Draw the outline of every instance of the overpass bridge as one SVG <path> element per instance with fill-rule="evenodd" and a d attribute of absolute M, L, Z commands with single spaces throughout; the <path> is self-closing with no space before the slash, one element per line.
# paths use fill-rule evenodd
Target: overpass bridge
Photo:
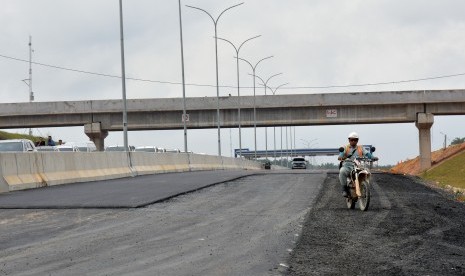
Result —
<path fill-rule="evenodd" d="M 219 97 L 220 113 L 220 125 L 224 128 L 234 128 L 238 126 L 238 108 L 241 115 L 240 121 L 242 127 L 252 127 L 254 123 L 254 101 L 256 110 L 256 123 L 257 127 L 353 124 L 415 123 L 419 130 L 420 154 L 422 170 L 431 167 L 431 146 L 430 129 L 436 115 L 465 115 L 465 90 L 422 90 L 420 91 L 405 91 L 350 93 L 257 96 L 241 96 Z M 88 101 L 39 102 L 25 103 L 0 103 L 0 129 L 75 126 L 84 126 L 84 131 L 95 143 L 98 149 L 103 150 L 104 138 L 108 135 L 108 131 L 123 131 L 122 118 L 123 100 L 90 100 Z M 182 98 L 162 98 L 160 99 L 127 99 L 128 123 L 128 130 L 148 130 L 183 129 L 182 115 L 183 102 Z M 217 128 L 216 108 L 218 103 L 216 97 L 199 97 L 197 98 L 186 98 L 186 105 L 189 118 L 187 125 L 188 129 Z"/>
<path fill-rule="evenodd" d="M 253 158 L 272 157 L 281 158 L 281 157 L 304 156 L 333 156 L 339 154 L 339 148 L 306 148 L 304 149 L 279 149 L 273 150 L 275 149 L 265 150 L 255 150 L 257 151 L 246 149 L 242 149 L 241 151 L 238 149 L 235 150 L 235 157 L 242 156 L 249 159 Z"/>
<path fill-rule="evenodd" d="M 251 150 L 247 148 L 245 149 L 235 149 L 234 154 L 235 152 L 235 157 L 241 156 L 249 159 L 254 158 L 270 157 L 279 158 L 286 157 L 307 156 L 311 157 L 312 156 L 330 156 L 339 155 L 339 148 L 312 148 L 290 149 L 281 149 L 259 150 Z M 371 152 L 372 145 L 362 145 L 367 151 Z"/>

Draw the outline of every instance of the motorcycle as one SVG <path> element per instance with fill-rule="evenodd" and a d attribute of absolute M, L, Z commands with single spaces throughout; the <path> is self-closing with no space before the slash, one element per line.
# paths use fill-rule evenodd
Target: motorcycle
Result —
<path fill-rule="evenodd" d="M 371 170 L 373 162 L 378 159 L 371 159 L 363 157 L 364 158 L 355 158 L 354 160 L 348 159 L 344 160 L 344 162 L 350 162 L 354 164 L 354 167 L 347 178 L 347 184 L 349 193 L 346 199 L 347 207 L 350 209 L 354 209 L 357 202 L 359 203 L 359 207 L 361 211 L 365 211 L 369 208 L 371 194 L 370 191 Z M 341 148 L 339 150 L 343 152 L 345 148 Z M 375 148 L 371 148 L 371 152 L 374 152 Z"/>

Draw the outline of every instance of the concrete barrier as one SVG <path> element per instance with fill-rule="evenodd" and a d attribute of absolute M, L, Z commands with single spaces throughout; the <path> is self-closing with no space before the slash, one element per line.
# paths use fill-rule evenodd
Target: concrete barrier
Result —
<path fill-rule="evenodd" d="M 37 152 L 33 153 L 4 153 L 0 154 L 0 192 L 4 192 L 34 188 L 87 181 L 92 181 L 110 179 L 125 177 L 132 175 L 129 165 L 128 158 L 126 153 L 83 153 L 61 152 Z"/>
<path fill-rule="evenodd" d="M 190 166 L 190 170 L 192 171 L 205 170 L 222 170 L 223 168 L 221 157 L 208 155 L 194 154 L 189 154 Z"/>
<path fill-rule="evenodd" d="M 189 155 L 182 153 L 160 153 L 138 152 L 131 152 L 132 168 L 138 175 L 151 174 L 173 172 L 181 172 L 190 170 L 189 165 Z"/>
<path fill-rule="evenodd" d="M 93 181 L 118 178 L 131 176 L 132 172 L 129 166 L 129 159 L 127 153 L 121 152 L 93 152 L 89 153 L 83 152 L 62 152 L 58 153 L 54 152 L 41 152 L 43 163 L 43 177 L 44 181 L 48 186 L 87 181 Z"/>
<path fill-rule="evenodd" d="M 33 153 L 0 153 L 0 193 L 4 192 L 72 183 L 112 179 L 138 175 L 162 173 L 207 170 L 235 170 L 242 169 L 257 170 L 261 168 L 259 163 L 247 160 L 207 155 L 175 153 L 117 152 L 93 152 L 89 153 L 71 152 L 35 152 Z"/>
<path fill-rule="evenodd" d="M 242 159 L 241 161 L 240 161 L 242 165 L 245 169 L 252 170 L 261 170 L 262 168 L 261 163 L 249 160 Z"/>
<path fill-rule="evenodd" d="M 235 158 L 226 157 L 222 157 L 222 162 L 224 171 L 225 170 L 235 170 L 242 169 L 242 167 L 238 165 L 235 161 Z"/>
<path fill-rule="evenodd" d="M 41 163 L 41 156 L 33 153 L 2 153 L 1 156 L 2 178 L 8 185 L 7 189 L 10 191 L 41 187 L 46 186 L 42 178 L 40 173 L 42 169 Z"/>

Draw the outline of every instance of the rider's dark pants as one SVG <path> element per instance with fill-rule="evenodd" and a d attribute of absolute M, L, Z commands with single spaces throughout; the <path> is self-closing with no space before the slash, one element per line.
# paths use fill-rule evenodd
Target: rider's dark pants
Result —
<path fill-rule="evenodd" d="M 341 190 L 344 191 L 345 191 L 347 183 L 347 178 L 350 174 L 351 170 L 352 172 L 352 167 L 344 166 L 342 166 L 339 172 L 339 178 L 341 186 Z"/>

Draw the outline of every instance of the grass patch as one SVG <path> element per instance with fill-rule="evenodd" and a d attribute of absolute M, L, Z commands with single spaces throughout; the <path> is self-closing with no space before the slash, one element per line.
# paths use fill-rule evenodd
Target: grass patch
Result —
<path fill-rule="evenodd" d="M 25 134 L 10 133 L 8 132 L 0 131 L 0 140 L 17 139 L 28 139 L 34 142 L 38 142 L 41 137 L 33 136 Z"/>
<path fill-rule="evenodd" d="M 447 185 L 458 188 L 465 189 L 465 152 L 463 152 L 446 161 L 434 168 L 422 174 L 421 177 L 427 180 L 436 182 L 438 184 L 443 187 Z"/>

